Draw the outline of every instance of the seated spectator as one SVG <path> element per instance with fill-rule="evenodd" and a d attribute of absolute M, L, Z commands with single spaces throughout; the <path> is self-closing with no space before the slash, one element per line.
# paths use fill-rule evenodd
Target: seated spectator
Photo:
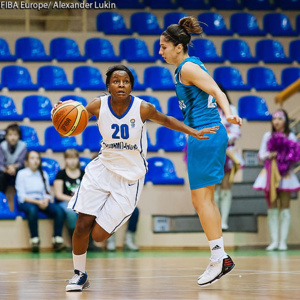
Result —
<path fill-rule="evenodd" d="M 15 123 L 10 125 L 6 128 L 5 135 L 5 139 L 1 142 L 0 147 L 0 191 L 5 193 L 9 184 L 14 182 L 16 175 L 18 170 L 24 167 L 24 163 L 25 157 L 27 150 L 26 144 L 21 140 L 21 131 L 19 126 Z"/>
<path fill-rule="evenodd" d="M 38 232 L 38 212 L 41 211 L 50 217 L 54 219 L 54 233 L 52 241 L 54 251 L 59 252 L 65 249 L 62 233 L 65 217 L 63 209 L 57 204 L 53 203 L 50 191 L 49 179 L 47 173 L 42 171 L 41 164 L 41 158 L 39 153 L 35 151 L 30 151 L 26 153 L 25 162 L 26 168 L 19 171 L 16 177 L 16 183 L 15 185 L 17 193 L 20 211 L 25 212 L 28 222 L 31 237 L 30 241 L 32 248 L 32 252 L 39 252 L 39 248 L 40 240 Z"/>

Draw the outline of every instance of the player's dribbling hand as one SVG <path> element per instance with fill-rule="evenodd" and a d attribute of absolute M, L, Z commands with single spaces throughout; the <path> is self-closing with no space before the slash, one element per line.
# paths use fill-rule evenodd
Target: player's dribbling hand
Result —
<path fill-rule="evenodd" d="M 239 116 L 235 115 L 230 115 L 226 117 L 227 122 L 230 122 L 228 123 L 239 125 L 240 128 L 242 125 L 242 120 Z"/>
<path fill-rule="evenodd" d="M 58 106 L 62 104 L 63 102 L 62 101 L 58 101 L 54 106 L 51 111 L 51 120 L 53 116 L 53 115 L 55 112 Z"/>
<path fill-rule="evenodd" d="M 206 140 L 210 138 L 208 136 L 204 136 L 204 134 L 216 134 L 216 131 L 219 130 L 219 126 L 212 126 L 214 127 L 204 128 L 198 131 L 196 131 L 196 133 L 194 137 L 198 139 L 199 140 Z"/>

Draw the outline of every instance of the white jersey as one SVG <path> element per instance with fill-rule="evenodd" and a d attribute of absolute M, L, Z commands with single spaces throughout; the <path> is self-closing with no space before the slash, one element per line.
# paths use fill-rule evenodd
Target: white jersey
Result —
<path fill-rule="evenodd" d="M 135 181 L 143 177 L 147 171 L 147 163 L 146 159 L 147 149 L 147 143 L 146 122 L 144 123 L 141 118 L 140 107 L 143 100 L 134 96 L 133 95 L 129 106 L 125 113 L 120 117 L 115 114 L 110 105 L 110 95 L 101 97 L 101 105 L 99 114 L 98 125 L 99 130 L 103 138 L 101 142 L 101 149 L 98 157 L 107 169 L 129 180 Z"/>

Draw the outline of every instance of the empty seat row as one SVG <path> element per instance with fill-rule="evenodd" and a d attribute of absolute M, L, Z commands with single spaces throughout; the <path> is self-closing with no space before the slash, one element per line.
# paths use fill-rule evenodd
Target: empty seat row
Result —
<path fill-rule="evenodd" d="M 300 34 L 300 15 L 296 16 L 295 26 L 296 30 L 293 29 L 289 17 L 283 13 L 268 13 L 263 16 L 263 29 L 259 28 L 255 15 L 247 12 L 233 13 L 230 18 L 230 29 L 228 29 L 224 19 L 221 14 L 214 12 L 206 12 L 198 15 L 198 19 L 202 24 L 204 33 L 208 35 L 232 35 L 236 33 L 239 35 L 249 35 L 260 36 L 268 34 L 275 36 L 296 36 Z M 97 15 L 97 31 L 105 32 L 104 34 L 112 35 L 116 34 L 121 35 L 130 35 L 135 32 L 141 35 L 159 35 L 171 24 L 177 24 L 180 18 L 187 16 L 187 14 L 179 12 L 173 12 L 169 13 L 164 16 L 164 26 L 162 29 L 160 26 L 156 15 L 150 12 L 136 12 L 131 15 L 131 26 L 129 29 L 126 25 L 123 17 L 121 14 L 114 12 L 104 12 Z"/>

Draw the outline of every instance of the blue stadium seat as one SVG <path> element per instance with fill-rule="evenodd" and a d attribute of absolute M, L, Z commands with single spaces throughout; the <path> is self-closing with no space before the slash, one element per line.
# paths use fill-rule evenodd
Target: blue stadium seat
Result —
<path fill-rule="evenodd" d="M 258 91 L 277 91 L 282 90 L 282 87 L 278 84 L 274 73 L 271 69 L 264 67 L 255 67 L 248 69 L 247 75 L 248 83 L 251 87 L 256 89 Z"/>
<path fill-rule="evenodd" d="M 74 84 L 69 84 L 66 74 L 63 68 L 58 66 L 54 66 L 50 65 L 52 66 L 43 66 L 38 69 L 38 82 L 39 86 L 44 88 L 46 90 L 74 90 L 75 88 Z"/>
<path fill-rule="evenodd" d="M 180 5 L 184 10 L 189 9 L 197 9 L 210 10 L 212 6 L 212 0 L 190 0 L 188 1 L 184 0 L 180 0 Z"/>
<path fill-rule="evenodd" d="M 161 55 L 159 54 L 160 46 L 160 40 L 158 39 L 157 41 L 156 39 L 153 45 L 153 53 L 156 60 L 161 60 L 159 61 L 165 62 L 165 61 Z"/>
<path fill-rule="evenodd" d="M 264 15 L 263 19 L 263 23 L 264 29 L 265 31 L 273 36 L 296 36 L 299 34 L 295 31 L 294 31 L 292 27 L 289 19 L 288 16 L 282 13 L 269 13 Z"/>
<path fill-rule="evenodd" d="M 298 61 L 296 62 L 300 63 L 300 40 L 296 39 L 298 40 L 291 41 L 289 45 L 289 52 L 290 58 L 294 61 Z"/>
<path fill-rule="evenodd" d="M 222 44 L 222 54 L 224 58 L 224 59 L 228 60 L 232 63 L 257 63 L 258 59 L 252 56 L 251 53 L 249 46 L 246 41 L 237 39 L 226 39 Z"/>
<path fill-rule="evenodd" d="M 156 145 L 152 144 L 151 140 L 150 139 L 148 131 L 147 132 L 147 142 L 148 146 L 147 151 L 150 152 L 157 152 L 159 149 L 160 148 Z"/>
<path fill-rule="evenodd" d="M 126 27 L 124 19 L 122 15 L 114 12 L 104 12 L 97 15 L 97 31 L 103 31 L 105 35 L 106 34 L 113 35 L 113 34 L 122 35 L 130 35 L 132 34 L 132 30 L 127 28 Z"/>
<path fill-rule="evenodd" d="M 243 10 L 244 8 L 244 6 L 243 1 L 239 0 L 214 0 L 214 7 L 218 10 Z"/>
<path fill-rule="evenodd" d="M 175 86 L 171 72 L 167 68 L 160 66 L 150 66 L 152 67 L 147 67 L 144 71 L 144 83 L 153 90 L 174 90 Z"/>
<path fill-rule="evenodd" d="M 99 152 L 100 148 L 100 143 L 102 139 L 102 137 L 97 126 L 95 125 L 91 125 L 93 126 L 87 126 L 83 132 L 82 135 L 82 145 L 84 149 L 88 149 L 92 152 Z"/>
<path fill-rule="evenodd" d="M 92 39 L 88 39 L 85 43 L 85 53 L 87 58 L 92 60 L 94 62 L 120 62 L 121 60 L 120 56 L 116 56 L 113 47 L 111 43 L 108 39 L 98 38 L 90 38 Z"/>
<path fill-rule="evenodd" d="M 281 81 L 283 88 L 285 88 L 300 78 L 300 68 L 298 67 L 290 67 L 282 70 L 281 77 Z"/>
<path fill-rule="evenodd" d="M 215 68 L 214 73 L 214 80 L 219 83 L 227 90 L 233 90 L 244 91 L 252 89 L 250 88 L 252 87 L 248 84 L 244 84 L 242 76 L 240 72 L 237 68 L 236 68 L 228 66 L 222 66 L 224 67 L 219 67 Z"/>
<path fill-rule="evenodd" d="M 6 40 L 1 38 L 0 39 L 0 61 L 16 61 L 17 58 L 16 55 L 12 55 L 10 52 L 9 46 Z"/>
<path fill-rule="evenodd" d="M 33 150 L 39 152 L 45 152 L 47 149 L 47 147 L 40 144 L 38 136 L 36 131 L 33 127 L 22 125 L 20 125 L 22 140 L 26 143 L 27 147 L 28 152 L 29 151 Z"/>
<path fill-rule="evenodd" d="M 83 149 L 83 147 L 78 145 L 75 137 L 74 136 L 68 137 L 63 137 L 59 135 L 59 134 L 54 127 L 55 126 L 51 126 L 45 129 L 45 146 L 49 149 L 50 149 L 54 152 L 65 152 L 67 149 L 72 148 L 76 149 L 76 150 L 81 152 Z"/>
<path fill-rule="evenodd" d="M 134 38 L 127 38 L 120 41 L 120 53 L 121 59 L 123 59 L 127 61 L 128 62 L 153 62 L 156 60 L 155 57 L 151 56 L 149 53 L 147 45 L 145 41 L 140 39 Z"/>
<path fill-rule="evenodd" d="M 55 179 L 57 174 L 60 170 L 60 166 L 58 162 L 55 159 L 43 157 L 41 159 L 42 170 L 46 172 L 48 174 L 50 186 L 51 184 L 52 186 Z"/>
<path fill-rule="evenodd" d="M 149 103 L 151 103 L 156 109 L 157 110 L 162 113 L 162 109 L 159 101 L 156 97 L 148 95 L 139 95 L 136 97 L 138 97 Z"/>
<path fill-rule="evenodd" d="M 24 116 L 22 114 L 18 114 L 15 104 L 13 99 L 7 96 L 1 95 L 0 96 L 0 121 L 18 121 L 23 120 Z"/>
<path fill-rule="evenodd" d="M 102 76 L 98 68 L 89 66 L 79 66 L 74 69 L 73 73 L 73 77 L 74 85 L 82 90 L 106 90 L 106 87 L 103 81 Z"/>
<path fill-rule="evenodd" d="M 1 192 L 0 193 L 0 220 L 11 219 L 15 219 L 17 217 L 16 213 L 11 211 L 8 204 L 8 201 L 5 194 Z"/>
<path fill-rule="evenodd" d="M 145 183 L 149 181 L 150 181 L 155 185 L 183 185 L 184 183 L 184 179 L 182 178 L 178 178 L 173 164 L 172 161 L 166 158 L 158 157 L 152 157 L 147 160 L 148 162 L 148 171 L 146 174 L 145 179 Z"/>
<path fill-rule="evenodd" d="M 182 152 L 187 142 L 185 134 L 181 132 L 175 131 L 165 127 L 159 127 L 156 132 L 156 136 L 157 146 L 167 152 Z"/>
<path fill-rule="evenodd" d="M 144 9 L 146 6 L 146 0 L 125 0 L 127 1 L 121 0 L 114 0 L 114 4 L 115 2 L 118 9 Z"/>
<path fill-rule="evenodd" d="M 276 1 L 268 0 L 245 0 L 245 7 L 246 7 L 250 10 L 275 10 L 277 6 Z"/>
<path fill-rule="evenodd" d="M 138 13 L 133 13 L 131 16 L 131 27 L 132 31 L 136 32 L 141 35 L 159 35 L 162 33 L 162 29 L 160 27 L 156 16 L 153 14 L 149 12 L 136 12 Z"/>
<path fill-rule="evenodd" d="M 300 0 L 277 0 L 279 5 L 282 10 L 292 10 L 296 11 L 298 10 L 299 12 L 300 8 Z"/>
<path fill-rule="evenodd" d="M 266 102 L 263 98 L 257 96 L 251 95 L 247 96 L 244 96 L 239 99 L 238 104 L 238 111 L 239 115 L 241 118 L 245 118 L 249 121 L 269 121 L 272 119 L 272 115 L 269 112 Z"/>
<path fill-rule="evenodd" d="M 291 59 L 285 56 L 284 50 L 282 45 L 279 41 L 270 39 L 264 39 L 266 40 L 261 40 L 256 43 L 256 55 L 258 59 L 263 61 L 265 63 L 291 63 L 292 61 Z"/>
<path fill-rule="evenodd" d="M 2 85 L 13 91 L 13 90 L 18 91 L 18 90 L 23 91 L 29 90 L 30 91 L 35 91 L 39 88 L 37 84 L 33 84 L 31 78 L 31 76 L 27 68 L 21 66 L 11 65 L 10 66 L 6 66 L 2 68 L 1 75 L 2 81 Z"/>
<path fill-rule="evenodd" d="M 29 118 L 32 121 L 41 121 L 45 120 L 50 121 L 51 119 L 51 111 L 53 107 L 51 102 L 49 98 L 45 96 L 39 95 L 29 95 L 24 98 L 22 104 L 23 110 L 23 114 L 25 118 Z"/>
<path fill-rule="evenodd" d="M 88 103 L 86 99 L 84 97 L 75 95 L 64 95 L 66 96 L 62 96 L 60 99 L 60 101 L 63 101 L 72 100 L 80 102 L 83 106 L 86 106 Z"/>
<path fill-rule="evenodd" d="M 154 0 L 147 0 L 148 7 L 149 5 L 151 9 L 170 9 L 168 10 L 174 9 L 178 9 L 179 5 L 179 0 L 158 0 L 160 1 Z"/>
<path fill-rule="evenodd" d="M 88 164 L 92 159 L 87 157 L 79 157 L 80 167 L 83 172 Z"/>
<path fill-rule="evenodd" d="M 131 67 L 127 66 L 127 67 L 131 72 L 134 78 L 134 85 L 133 90 L 136 91 L 143 91 L 147 88 L 144 82 L 142 85 L 139 81 L 138 76 L 135 70 Z"/>
<path fill-rule="evenodd" d="M 202 24 L 204 33 L 208 35 L 233 35 L 232 31 L 227 29 L 226 26 L 225 22 L 223 18 L 220 14 L 212 12 L 207 12 L 198 15 L 198 19 L 201 23 L 202 22 L 206 24 Z"/>
<path fill-rule="evenodd" d="M 169 26 L 173 24 L 178 24 L 179 20 L 183 18 L 188 16 L 188 14 L 181 12 L 169 12 L 164 15 L 164 29 L 165 29 Z"/>
<path fill-rule="evenodd" d="M 201 39 L 194 39 L 190 48 L 189 46 L 189 55 L 191 56 L 195 56 L 200 58 L 202 62 L 224 62 L 224 59 L 218 55 L 214 44 L 211 40 L 207 39 Z"/>
<path fill-rule="evenodd" d="M 253 14 L 245 12 L 238 12 L 240 13 L 235 13 L 231 15 L 230 20 L 230 27 L 233 32 L 238 34 L 240 36 L 265 36 L 266 32 L 265 31 L 260 29 L 258 25 L 256 17 Z"/>
<path fill-rule="evenodd" d="M 300 13 L 296 18 L 296 29 L 299 35 L 300 35 Z"/>
<path fill-rule="evenodd" d="M 44 46 L 42 42 L 42 41 L 37 38 L 31 37 L 24 37 L 16 40 L 15 48 L 16 56 L 26 62 L 33 61 L 31 62 L 40 61 L 44 61 L 48 62 L 52 60 L 51 56 L 46 54 Z"/>
<path fill-rule="evenodd" d="M 183 114 L 179 106 L 179 101 L 177 97 L 178 96 L 173 96 L 169 98 L 168 101 L 167 105 L 168 109 L 167 115 L 170 116 L 171 116 L 181 121 L 183 121 Z"/>
<path fill-rule="evenodd" d="M 60 62 L 82 62 L 87 60 L 86 56 L 81 55 L 79 49 L 77 42 L 74 40 L 69 38 L 59 37 L 61 38 L 56 38 L 50 41 L 50 53 L 53 58 Z"/>

